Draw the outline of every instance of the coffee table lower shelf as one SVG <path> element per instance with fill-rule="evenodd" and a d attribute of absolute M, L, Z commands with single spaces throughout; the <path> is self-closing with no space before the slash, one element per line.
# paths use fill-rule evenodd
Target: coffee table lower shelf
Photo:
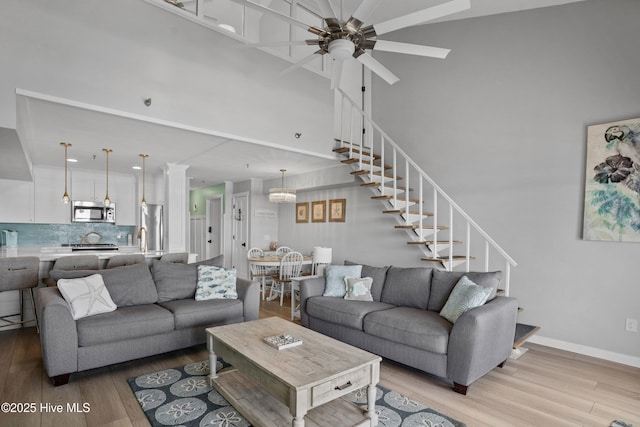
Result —
<path fill-rule="evenodd" d="M 213 380 L 213 384 L 217 391 L 255 427 L 291 426 L 293 418 L 286 405 L 275 398 L 254 381 L 236 370 L 225 372 L 220 372 L 217 378 Z M 364 410 L 351 402 L 343 398 L 338 398 L 319 407 L 310 410 L 305 416 L 305 426 L 321 427 L 342 425 L 365 426 L 370 426 L 370 419 L 364 415 Z"/>

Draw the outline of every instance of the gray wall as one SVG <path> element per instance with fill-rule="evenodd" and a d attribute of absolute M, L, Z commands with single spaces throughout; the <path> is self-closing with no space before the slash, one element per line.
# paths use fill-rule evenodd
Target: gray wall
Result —
<path fill-rule="evenodd" d="M 581 235 L 584 191 L 587 125 L 640 116 L 640 46 L 638 35 L 640 4 L 637 0 L 595 0 L 548 8 L 416 27 L 390 35 L 397 40 L 453 48 L 451 55 L 444 61 L 383 53 L 377 57 L 401 78 L 394 87 L 374 78 L 374 119 L 520 264 L 512 272 L 511 294 L 519 299 L 523 309 L 519 321 L 542 326 L 540 336 L 630 356 L 640 356 L 640 334 L 625 332 L 625 317 L 640 319 L 640 285 L 637 279 L 637 260 L 640 255 L 640 243 L 584 242 Z M 362 226 L 359 233 L 370 233 L 369 227 Z"/>

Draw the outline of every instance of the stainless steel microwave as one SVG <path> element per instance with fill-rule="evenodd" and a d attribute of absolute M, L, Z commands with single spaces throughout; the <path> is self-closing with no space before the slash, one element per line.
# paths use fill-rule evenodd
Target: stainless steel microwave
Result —
<path fill-rule="evenodd" d="M 72 216 L 71 218 L 72 222 L 87 222 L 110 223 L 116 224 L 116 212 L 115 203 L 111 203 L 108 207 L 100 202 L 78 201 L 72 201 Z"/>

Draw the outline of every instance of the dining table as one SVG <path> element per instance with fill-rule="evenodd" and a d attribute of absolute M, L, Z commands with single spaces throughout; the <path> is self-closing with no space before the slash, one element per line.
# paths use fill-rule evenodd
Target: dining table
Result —
<path fill-rule="evenodd" d="M 271 255 L 261 257 L 252 257 L 248 259 L 250 265 L 262 266 L 269 268 L 277 269 L 280 265 L 283 256 Z M 295 307 L 295 296 L 293 280 L 292 279 L 291 290 L 291 319 L 293 320 L 296 312 Z M 303 255 L 302 265 L 311 265 L 313 262 L 313 257 L 309 255 Z M 263 296 L 266 292 L 266 275 L 261 276 L 262 282 Z M 272 300 L 275 298 L 267 299 Z"/>

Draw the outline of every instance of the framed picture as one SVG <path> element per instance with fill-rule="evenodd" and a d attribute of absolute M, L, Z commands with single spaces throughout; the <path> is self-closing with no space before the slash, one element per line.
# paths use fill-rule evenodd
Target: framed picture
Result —
<path fill-rule="evenodd" d="M 311 202 L 311 218 L 312 222 L 326 222 L 326 200 L 316 201 Z"/>
<path fill-rule="evenodd" d="M 638 157 L 638 135 L 640 135 L 640 118 L 631 119 L 587 126 L 587 146 L 585 196 L 583 231 L 583 240 L 589 240 L 627 242 L 640 242 L 640 157 Z"/>
<path fill-rule="evenodd" d="M 329 201 L 329 222 L 345 222 L 346 206 L 346 199 L 333 199 Z"/>
<path fill-rule="evenodd" d="M 296 223 L 308 223 L 309 221 L 309 203 L 307 202 L 303 202 L 301 203 L 296 203 Z"/>

